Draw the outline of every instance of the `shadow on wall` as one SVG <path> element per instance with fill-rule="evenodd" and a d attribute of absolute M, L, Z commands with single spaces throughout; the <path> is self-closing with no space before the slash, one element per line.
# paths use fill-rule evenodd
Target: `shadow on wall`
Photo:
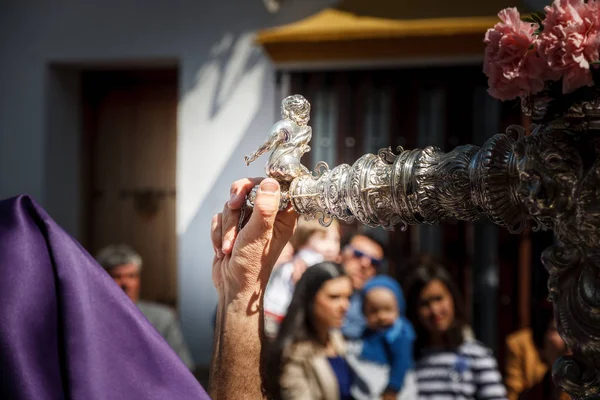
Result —
<path fill-rule="evenodd" d="M 264 176 L 265 156 L 249 167 L 244 166 L 243 156 L 253 151 L 265 139 L 269 129 L 279 116 L 279 96 L 275 94 L 275 74 L 272 66 L 253 41 L 256 30 L 301 19 L 335 2 L 327 0 L 288 0 L 277 15 L 268 15 L 260 1 L 252 2 L 245 1 L 233 12 L 208 11 L 211 15 L 202 17 L 212 21 L 213 28 L 221 25 L 224 29 L 216 29 L 198 39 L 199 43 L 210 43 L 205 47 L 184 56 L 185 63 L 181 67 L 181 91 L 179 111 L 178 174 L 178 211 L 180 312 L 184 333 L 197 364 L 208 365 L 212 349 L 212 318 L 217 299 L 211 277 L 213 250 L 210 241 L 210 225 L 213 215 L 221 211 L 229 196 L 231 182 L 247 176 Z M 232 18 L 240 23 L 232 25 Z"/>
<path fill-rule="evenodd" d="M 28 99 L 16 103 L 17 111 L 30 118 L 7 117 L 11 130 L 32 133 L 19 143 L 8 142 L 15 154 L 27 153 L 45 168 L 34 165 L 21 181 L 32 182 L 40 173 L 43 184 L 32 184 L 45 207 L 70 232 L 80 238 L 80 181 L 81 161 L 79 157 L 80 135 L 79 104 L 80 71 L 87 68 L 118 66 L 124 68 L 140 69 L 152 64 L 176 60 L 179 67 L 179 81 L 177 185 L 177 218 L 180 313 L 185 336 L 198 366 L 208 365 L 212 344 L 212 315 L 217 299 L 211 280 L 212 249 L 209 231 L 211 217 L 221 210 L 228 197 L 230 183 L 245 176 L 263 176 L 264 158 L 249 167 L 244 166 L 243 156 L 253 150 L 262 141 L 277 118 L 280 99 L 276 95 L 274 70 L 260 48 L 254 44 L 254 34 L 259 30 L 300 20 L 338 2 L 334 0 L 284 0 L 278 14 L 268 14 L 261 0 L 229 0 L 226 8 L 211 7 L 210 0 L 180 0 L 143 4 L 136 0 L 109 0 L 102 2 L 68 2 L 59 6 L 50 6 L 38 0 L 37 7 L 28 8 L 16 3 L 8 4 L 5 15 L 15 15 L 9 31 L 14 39 L 5 59 L 16 61 L 11 65 L 28 84 L 24 89 L 14 85 L 10 89 Z M 32 108 L 30 100 L 43 91 L 44 82 L 46 98 Z M 18 179 L 11 179 L 8 192 L 23 186 Z M 28 57 L 28 52 L 37 55 L 36 60 L 19 63 Z M 37 156 L 36 146 L 43 147 L 42 157 Z"/>

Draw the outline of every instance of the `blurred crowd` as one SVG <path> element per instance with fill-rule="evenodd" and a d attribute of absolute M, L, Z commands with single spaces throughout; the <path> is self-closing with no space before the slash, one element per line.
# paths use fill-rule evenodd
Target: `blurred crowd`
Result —
<path fill-rule="evenodd" d="M 533 315 L 531 327 L 511 334 L 507 339 L 506 365 L 499 367 L 492 351 L 476 339 L 467 318 L 461 293 L 440 259 L 427 255 L 416 257 L 408 268 L 409 274 L 402 283 L 383 273 L 387 246 L 370 233 L 356 233 L 340 239 L 339 227 L 335 222 L 327 229 L 317 222 L 301 220 L 292 239 L 278 260 L 266 290 L 264 304 L 265 330 L 270 340 L 267 371 L 269 391 L 282 399 L 500 399 L 520 400 L 531 399 L 548 400 L 569 398 L 555 387 L 551 378 L 551 366 L 558 357 L 566 353 L 566 346 L 556 331 L 551 306 L 547 301 L 540 304 Z"/>
<path fill-rule="evenodd" d="M 461 293 L 441 260 L 423 254 L 411 261 L 409 276 L 402 283 L 385 274 L 386 245 L 369 233 L 356 233 L 341 239 L 339 226 L 335 220 L 329 227 L 301 219 L 294 235 L 278 259 L 264 294 L 264 329 L 268 340 L 265 379 L 266 390 L 278 399 L 366 400 L 371 399 L 472 399 L 549 400 L 570 398 L 555 387 L 551 378 L 551 366 L 559 356 L 566 354 L 566 346 L 556 331 L 550 303 L 541 303 L 532 318 L 531 327 L 511 334 L 506 340 L 506 366 L 499 366 L 492 351 L 476 339 L 467 320 Z M 187 365 L 194 367 L 179 327 L 175 312 L 167 307 L 139 299 L 142 259 L 129 246 L 115 245 L 102 250 L 98 256 L 98 261 L 136 304 Z"/>

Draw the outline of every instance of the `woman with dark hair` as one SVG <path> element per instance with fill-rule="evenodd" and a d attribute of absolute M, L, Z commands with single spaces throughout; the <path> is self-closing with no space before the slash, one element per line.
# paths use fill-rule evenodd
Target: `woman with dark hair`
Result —
<path fill-rule="evenodd" d="M 490 350 L 472 338 L 466 319 L 463 303 L 458 289 L 450 275 L 439 262 L 432 259 L 425 259 L 420 261 L 407 281 L 407 316 L 414 326 L 416 331 L 415 353 L 417 382 L 420 400 L 437 399 L 497 400 L 506 399 L 506 390 L 502 382 L 502 378 L 497 368 L 497 363 Z"/>
<path fill-rule="evenodd" d="M 352 290 L 351 282 L 340 265 L 329 262 L 323 262 L 315 265 L 308 269 L 297 283 L 292 300 L 277 336 L 273 343 L 267 365 L 267 389 L 272 398 L 286 400 L 303 399 L 326 400 L 349 400 L 352 377 L 351 371 L 344 357 L 344 342 L 339 330 L 344 320 Z"/>

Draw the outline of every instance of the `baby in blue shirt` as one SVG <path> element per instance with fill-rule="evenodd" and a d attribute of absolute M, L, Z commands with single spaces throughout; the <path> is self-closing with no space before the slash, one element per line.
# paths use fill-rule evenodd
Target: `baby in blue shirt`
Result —
<path fill-rule="evenodd" d="M 413 353 L 413 344 L 416 335 L 411 323 L 403 316 L 406 308 L 404 296 L 400 285 L 393 279 L 387 276 L 382 275 L 375 277 L 366 283 L 362 291 L 363 301 L 363 310 L 367 323 L 367 327 L 364 331 L 359 346 L 354 345 L 354 357 L 350 356 L 357 378 L 353 386 L 353 396 L 357 399 L 404 399 L 416 398 L 417 394 L 416 386 L 412 372 L 414 366 Z"/>

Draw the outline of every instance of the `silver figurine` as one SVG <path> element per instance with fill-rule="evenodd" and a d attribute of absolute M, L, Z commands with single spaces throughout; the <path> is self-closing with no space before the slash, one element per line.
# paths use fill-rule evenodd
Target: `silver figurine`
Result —
<path fill-rule="evenodd" d="M 308 169 L 300 163 L 301 157 L 311 149 L 308 144 L 312 136 L 312 128 L 307 125 L 310 118 L 310 104 L 302 95 L 293 95 L 285 98 L 281 103 L 282 120 L 273 125 L 265 142 L 253 153 L 244 158 L 247 166 L 266 152 L 272 151 L 265 168 L 266 175 L 288 185 L 296 178 L 309 173 Z"/>
<path fill-rule="evenodd" d="M 300 161 L 303 155 L 310 150 L 309 142 L 312 136 L 312 129 L 309 125 L 311 104 L 301 95 L 297 94 L 285 98 L 282 102 L 281 109 L 282 119 L 273 125 L 265 142 L 254 152 L 244 157 L 247 166 L 266 152 L 272 151 L 265 168 L 266 175 L 277 180 L 280 184 L 281 191 L 280 210 L 285 209 L 289 203 L 289 187 L 292 181 L 302 176 L 310 175 L 309 171 Z M 257 187 L 254 187 L 248 196 L 240 217 L 238 226 L 240 230 L 246 216 L 246 207 L 253 207 L 256 196 Z"/>

